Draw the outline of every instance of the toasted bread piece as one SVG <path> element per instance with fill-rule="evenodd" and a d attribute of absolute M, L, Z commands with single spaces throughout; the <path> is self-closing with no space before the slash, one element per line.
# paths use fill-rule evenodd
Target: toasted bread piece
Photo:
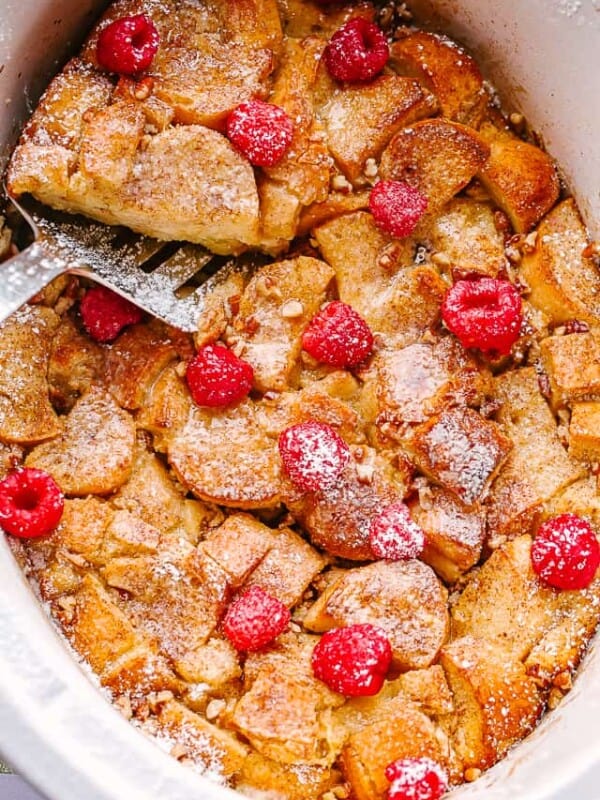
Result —
<path fill-rule="evenodd" d="M 588 476 L 574 482 L 563 491 L 556 494 L 545 507 L 544 517 L 554 516 L 565 513 L 573 513 L 589 518 L 595 527 L 600 527 L 600 495 L 597 484 L 597 477 Z"/>
<path fill-rule="evenodd" d="M 598 325 L 600 318 L 600 275 L 592 259 L 583 256 L 583 252 L 588 244 L 588 236 L 574 201 L 571 197 L 557 206 L 540 222 L 534 252 L 524 255 L 519 272 L 531 289 L 528 299 L 533 306 L 545 312 L 553 323 L 558 324 L 575 319 Z"/>
<path fill-rule="evenodd" d="M 342 5 L 338 4 L 326 6 L 322 3 L 303 0 L 277 0 L 283 27 L 285 32 L 288 36 L 301 39 L 311 35 L 320 35 L 327 39 L 343 24 L 351 18 L 360 17 L 374 22 L 375 12 L 374 6 L 367 2 L 358 2 L 354 4 Z"/>
<path fill-rule="evenodd" d="M 542 218 L 554 205 L 558 199 L 560 187 L 557 169 L 552 158 L 539 148 L 520 139 L 506 130 L 500 130 L 490 125 L 482 127 L 481 134 L 490 147 L 490 156 L 479 172 L 479 178 L 499 207 L 507 214 L 516 232 L 526 233 L 533 229 Z"/>
<path fill-rule="evenodd" d="M 453 638 L 459 638 L 468 635 L 483 639 L 495 647 L 506 651 L 513 660 L 522 661 L 553 621 L 556 611 L 558 594 L 540 584 L 531 566 L 531 536 L 525 535 L 508 542 L 495 551 L 479 570 L 473 572 L 451 612 Z"/>
<path fill-rule="evenodd" d="M 441 662 L 452 691 L 458 712 L 450 728 L 452 742 L 465 768 L 485 769 L 501 758 L 513 744 L 523 738 L 534 726 L 543 710 L 543 701 L 533 679 L 528 676 L 522 663 L 509 658 L 504 651 L 481 639 L 468 636 L 452 642 L 444 647 L 441 654 Z"/>
<path fill-rule="evenodd" d="M 103 372 L 104 353 L 100 346 L 78 331 L 75 325 L 68 317 L 63 317 L 53 337 L 48 365 L 48 381 L 50 393 L 53 403 L 62 411 L 70 410 L 78 398 L 91 388 L 92 384 L 99 381 Z"/>
<path fill-rule="evenodd" d="M 383 629 L 388 635 L 393 651 L 394 666 L 402 670 L 426 668 L 432 664 L 449 634 L 449 620 L 446 606 L 447 592 L 431 569 L 417 560 L 402 562 L 381 561 L 370 565 L 349 570 L 327 589 L 309 610 L 303 621 L 304 627 L 320 632 L 359 623 L 371 623 Z"/>
<path fill-rule="evenodd" d="M 341 764 L 345 776 L 352 788 L 353 795 L 359 800 L 383 800 L 389 787 L 389 782 L 385 776 L 385 768 L 396 759 L 428 757 L 444 766 L 448 765 L 448 754 L 443 742 L 443 734 L 425 714 L 405 696 L 401 694 L 387 702 L 386 707 L 382 711 L 382 718 L 351 735 L 342 751 Z"/>
<path fill-rule="evenodd" d="M 181 350 L 181 343 L 169 335 L 170 331 L 165 325 L 153 321 L 148 325 L 139 325 L 131 326 L 122 333 L 111 346 L 106 355 L 106 384 L 121 407 L 130 410 L 137 410 L 143 405 L 147 394 L 159 375 L 171 361 L 176 360 Z M 187 349 L 191 357 L 193 349 L 190 337 Z M 177 338 L 182 338 L 180 333 Z"/>
<path fill-rule="evenodd" d="M 395 483 L 394 479 L 403 479 L 400 474 L 394 475 L 383 457 L 375 454 L 370 448 L 361 447 L 365 463 L 360 465 L 360 473 L 354 460 L 348 464 L 334 485 L 319 492 L 298 496 L 297 490 L 288 487 L 283 497 L 284 502 L 309 536 L 312 543 L 334 555 L 351 560 L 368 560 L 373 558 L 369 543 L 369 531 L 372 518 L 384 507 L 400 500 L 404 495 L 407 486 Z"/>
<path fill-rule="evenodd" d="M 303 764 L 299 767 L 295 765 L 282 764 L 267 758 L 252 750 L 245 759 L 235 782 L 237 790 L 244 795 L 250 795 L 257 791 L 267 794 L 273 793 L 280 797 L 284 796 L 290 800 L 319 800 L 330 788 L 339 782 L 339 773 L 326 767 L 315 765 Z"/>
<path fill-rule="evenodd" d="M 335 270 L 340 299 L 353 307 L 368 323 L 373 331 L 381 335 L 386 344 L 402 347 L 415 342 L 436 321 L 447 285 L 430 265 L 412 265 L 416 242 L 409 238 L 396 242 L 377 228 L 371 215 L 366 212 L 358 212 L 338 217 L 318 227 L 314 233 L 323 257 Z"/>
<path fill-rule="evenodd" d="M 514 446 L 510 457 L 493 484 L 489 499 L 488 530 L 491 534 L 517 535 L 531 530 L 545 502 L 585 474 L 583 467 L 569 458 L 558 437 L 556 421 L 540 392 L 536 372 L 532 367 L 504 373 L 495 379 L 496 395 L 502 404 L 498 418 L 504 432 L 512 441 Z"/>
<path fill-rule="evenodd" d="M 418 81 L 391 74 L 382 74 L 369 83 L 335 89 L 320 113 L 326 128 L 328 146 L 340 169 L 350 181 L 356 181 L 363 172 L 367 159 L 371 158 L 378 161 L 381 154 L 392 138 L 401 128 L 433 114 L 436 110 L 436 104 L 432 96 L 423 89 Z"/>
<path fill-rule="evenodd" d="M 315 228 L 330 220 L 342 215 L 368 208 L 370 191 L 355 191 L 348 193 L 334 191 L 330 193 L 325 201 L 313 204 L 303 209 L 297 224 L 297 235 L 301 237 L 307 235 Z"/>
<path fill-rule="evenodd" d="M 196 714 L 177 701 L 171 700 L 159 706 L 157 717 L 161 728 L 175 743 L 180 745 L 187 756 L 205 769 L 228 778 L 240 770 L 248 753 L 248 748 L 235 735 L 212 724 L 200 715 Z"/>
<path fill-rule="evenodd" d="M 419 122 L 395 135 L 382 155 L 379 174 L 384 179 L 406 182 L 420 190 L 428 200 L 428 211 L 432 213 L 440 209 L 471 181 L 481 169 L 489 157 L 489 147 L 473 129 L 444 119 L 433 119 Z"/>
<path fill-rule="evenodd" d="M 445 409 L 416 428 L 406 444 L 407 451 L 419 468 L 431 479 L 453 493 L 467 506 L 481 501 L 487 494 L 491 483 L 508 457 L 513 444 L 495 423 L 485 419 L 474 410 L 467 408 Z"/>
<path fill-rule="evenodd" d="M 160 541 L 160 533 L 158 529 L 126 510 L 118 510 L 112 518 L 106 530 L 100 555 L 104 562 L 124 556 L 131 557 L 156 554 L 158 550 Z"/>
<path fill-rule="evenodd" d="M 428 486 L 422 488 L 419 493 L 419 499 L 410 503 L 411 513 L 415 521 L 424 531 L 426 544 L 421 558 L 428 564 L 447 582 L 454 583 L 466 572 L 479 561 L 486 533 L 485 516 L 485 508 L 477 505 L 468 509 L 451 493 L 438 487 Z"/>
<path fill-rule="evenodd" d="M 297 258 L 264 266 L 252 279 L 240 299 L 239 312 L 233 323 L 234 332 L 226 338 L 227 343 L 236 347 L 236 352 L 254 368 L 254 385 L 260 392 L 282 391 L 297 385 L 300 370 L 299 357 L 301 350 L 301 335 L 326 298 L 326 290 L 334 275 L 333 270 L 324 262 L 317 259 L 301 256 Z"/>
<path fill-rule="evenodd" d="M 278 506 L 281 488 L 281 466 L 276 440 L 269 438 L 261 427 L 257 407 L 250 399 L 226 411 L 192 408 L 183 427 L 175 432 L 168 442 L 168 460 L 181 483 L 201 499 L 239 509 L 268 508 Z"/>
<path fill-rule="evenodd" d="M 245 583 L 245 587 L 254 585 L 260 586 L 287 606 L 292 607 L 299 603 L 305 591 L 313 580 L 322 570 L 327 562 L 327 558 L 321 555 L 296 533 L 288 528 L 281 528 L 276 532 L 271 533 L 273 544 L 258 566 L 254 569 Z"/>
<path fill-rule="evenodd" d="M 600 402 L 596 401 L 573 403 L 569 431 L 569 454 L 573 458 L 589 462 L 600 462 Z"/>
<path fill-rule="evenodd" d="M 278 256 L 287 250 L 291 241 L 297 234 L 301 212 L 303 207 L 299 198 L 288 187 L 285 183 L 276 182 L 263 175 L 257 175 L 257 184 L 260 206 L 261 234 L 261 248 L 266 252 L 274 256 Z"/>
<path fill-rule="evenodd" d="M 129 477 L 132 469 L 135 438 L 135 424 L 130 415 L 117 406 L 111 396 L 99 389 L 94 388 L 79 399 L 65 419 L 62 434 L 53 441 L 38 445 L 27 457 L 26 465 L 44 470 L 53 476 L 65 494 L 76 496 L 91 494 L 103 495 L 116 491 Z"/>
<path fill-rule="evenodd" d="M 546 337 L 540 344 L 540 350 L 542 365 L 549 379 L 553 402 L 557 406 L 600 393 L 600 330 L 588 332 Z"/>
<path fill-rule="evenodd" d="M 425 669 L 411 670 L 400 675 L 393 683 L 397 685 L 399 690 L 405 694 L 428 716 L 438 717 L 452 712 L 454 707 L 453 700 L 443 669 L 438 663 Z"/>
<path fill-rule="evenodd" d="M 392 43 L 390 50 L 390 65 L 400 74 L 418 78 L 429 91 L 433 92 L 439 103 L 442 116 L 449 119 L 476 127 L 487 101 L 482 75 L 476 62 L 456 43 L 444 36 L 424 31 L 414 31 Z"/>
<path fill-rule="evenodd" d="M 506 267 L 505 249 L 503 236 L 496 226 L 494 213 L 490 205 L 465 197 L 458 197 L 450 201 L 445 209 L 431 220 L 430 234 L 432 247 L 438 254 L 446 259 L 453 272 L 462 274 L 487 276 L 494 278 Z"/>
<path fill-rule="evenodd" d="M 109 664 L 140 643 L 142 639 L 136 632 L 130 620 L 121 610 L 96 576 L 90 573 L 84 576 L 75 595 L 74 615 L 65 632 L 69 640 L 75 648 L 97 673 L 101 673 Z"/>
<path fill-rule="evenodd" d="M 177 693 L 181 692 L 183 685 L 170 668 L 166 659 L 157 653 L 154 645 L 147 641 L 130 650 L 110 663 L 101 675 L 101 683 L 113 693 L 116 697 L 125 695 L 129 697 L 133 705 L 139 702 L 144 703 L 148 694 L 155 692 L 166 692 Z"/>
<path fill-rule="evenodd" d="M 176 371 L 176 365 L 172 364 L 164 370 L 150 389 L 144 405 L 137 415 L 136 421 L 139 428 L 147 431 L 153 435 L 154 448 L 159 452 L 165 452 L 178 431 L 183 428 L 189 415 L 191 404 L 189 392 L 182 379 Z"/>
<path fill-rule="evenodd" d="M 238 653 L 230 642 L 214 633 L 205 644 L 195 650 L 193 658 L 193 672 L 182 671 L 183 675 L 201 685 L 206 684 L 211 691 L 223 692 L 231 682 L 240 678 L 242 671 Z M 194 694 L 194 690 L 191 686 L 191 693 Z"/>
<path fill-rule="evenodd" d="M 240 103 L 256 97 L 265 97 L 269 87 L 268 80 L 281 46 L 281 29 L 275 0 L 253 0 L 246 2 L 195 3 L 191 0 L 162 2 L 158 0 L 121 0 L 112 4 L 90 37 L 83 51 L 83 57 L 97 67 L 96 46 L 98 32 L 108 23 L 121 17 L 144 13 L 150 16 L 159 32 L 160 45 L 149 71 L 152 78 L 154 95 L 172 109 L 175 121 L 181 124 L 199 124 L 215 127 L 222 126 L 227 115 Z"/>
<path fill-rule="evenodd" d="M 379 403 L 379 412 L 385 422 L 397 424 L 422 422 L 449 402 L 457 404 L 479 404 L 489 386 L 489 378 L 476 362 L 453 337 L 444 337 L 431 342 L 415 343 L 405 348 L 384 350 L 376 355 L 373 366 L 376 373 L 376 390 Z"/>
<path fill-rule="evenodd" d="M 274 545 L 275 537 L 271 529 L 248 514 L 233 513 L 220 526 L 210 533 L 201 545 L 201 549 L 214 560 L 227 573 L 229 581 L 234 588 L 240 587 Z"/>
<path fill-rule="evenodd" d="M 6 444 L 34 444 L 57 436 L 61 430 L 58 418 L 50 402 L 47 374 L 52 336 L 59 324 L 59 318 L 52 310 L 42 307 L 25 307 L 0 325 L 0 440 Z"/>

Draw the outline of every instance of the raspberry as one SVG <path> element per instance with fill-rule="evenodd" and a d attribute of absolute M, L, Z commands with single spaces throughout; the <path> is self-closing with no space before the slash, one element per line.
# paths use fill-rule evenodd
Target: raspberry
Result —
<path fill-rule="evenodd" d="M 134 16 L 129 16 L 118 19 L 106 26 L 99 34 L 97 44 L 97 61 L 102 68 L 110 72 L 127 75 L 134 76 L 148 69 L 154 58 L 159 46 L 159 34 L 153 22 L 147 15 L 139 14 Z"/>
<path fill-rule="evenodd" d="M 445 771 L 438 763 L 426 757 L 399 759 L 391 763 L 385 770 L 386 777 L 391 783 L 388 793 L 388 800 L 439 800 L 448 791 L 448 777 Z"/>
<path fill-rule="evenodd" d="M 22 468 L 10 474 L 0 482 L 0 526 L 7 532 L 20 538 L 32 538 L 44 536 L 56 528 L 61 519 L 64 506 L 64 497 L 59 487 L 51 476 L 42 470 L 30 468 Z"/>
<path fill-rule="evenodd" d="M 371 549 L 377 558 L 392 560 L 406 560 L 419 557 L 424 549 L 425 537 L 420 527 L 412 519 L 408 508 L 402 501 L 389 506 L 371 522 L 369 537 Z"/>
<path fill-rule="evenodd" d="M 428 206 L 428 200 L 419 190 L 408 184 L 396 181 L 379 181 L 372 189 L 369 200 L 369 207 L 377 226 L 383 231 L 396 238 L 403 238 L 412 234 Z"/>
<path fill-rule="evenodd" d="M 373 347 L 373 335 L 366 322 L 351 306 L 339 301 L 335 301 L 329 304 L 313 317 L 302 338 L 302 348 L 317 360 L 329 365 L 343 368 L 357 366 L 369 356 Z"/>
<path fill-rule="evenodd" d="M 256 651 L 270 643 L 288 627 L 291 618 L 290 611 L 281 601 L 267 593 L 261 586 L 253 585 L 242 596 L 230 605 L 223 623 L 224 633 L 236 649 L 242 651 Z"/>
<path fill-rule="evenodd" d="M 99 342 L 107 343 L 114 340 L 124 327 L 141 321 L 143 313 L 138 307 L 119 295 L 103 286 L 95 286 L 87 291 L 80 304 L 80 312 L 84 327 L 92 338 Z"/>
<path fill-rule="evenodd" d="M 212 407 L 223 407 L 240 401 L 247 396 L 251 389 L 254 375 L 252 366 L 238 357 L 225 346 L 217 344 L 208 344 L 201 348 L 193 359 L 188 364 L 186 374 L 186 380 L 193 399 L 197 405 Z"/>
<path fill-rule="evenodd" d="M 384 33 L 375 23 L 370 22 L 363 18 L 354 18 L 342 25 L 332 36 L 324 51 L 323 56 L 329 74 L 338 81 L 353 82 L 367 81 L 375 77 L 385 66 L 389 57 L 389 48 Z"/>
<path fill-rule="evenodd" d="M 508 281 L 489 278 L 483 278 L 474 281 L 461 280 L 448 290 L 442 304 L 442 317 L 448 329 L 457 336 L 462 345 L 467 348 L 476 348 L 485 353 L 508 355 L 512 346 L 519 337 L 522 320 L 522 307 L 521 298 L 516 288 Z"/>
<path fill-rule="evenodd" d="M 365 623 L 331 630 L 323 635 L 313 652 L 312 665 L 314 675 L 334 691 L 349 697 L 370 696 L 377 694 L 380 690 L 390 666 L 392 657 L 392 649 L 387 636 L 383 630 L 371 624 Z"/>
<path fill-rule="evenodd" d="M 566 513 L 550 519 L 540 526 L 531 548 L 531 557 L 533 569 L 543 582 L 557 589 L 577 590 L 587 588 L 594 578 L 600 562 L 600 547 L 594 531 L 588 522 L 574 514 Z"/>
<path fill-rule="evenodd" d="M 350 459 L 350 450 L 333 428 L 326 424 L 315 421 L 309 421 L 288 428 L 282 432 L 279 438 L 279 449 L 285 471 L 296 486 L 305 491 L 312 492 L 325 489 L 334 483 Z"/>
<path fill-rule="evenodd" d="M 239 104 L 229 115 L 226 126 L 228 137 L 235 147 L 255 166 L 273 166 L 280 162 L 291 144 L 293 133 L 293 123 L 285 110 L 276 105 L 257 100 Z"/>

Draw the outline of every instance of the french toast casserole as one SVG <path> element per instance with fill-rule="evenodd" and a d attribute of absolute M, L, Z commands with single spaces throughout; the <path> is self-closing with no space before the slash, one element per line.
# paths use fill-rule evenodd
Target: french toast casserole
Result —
<path fill-rule="evenodd" d="M 206 303 L 193 337 L 168 326 L 82 278 L 63 276 L 0 327 L 0 521 L 18 558 L 61 633 L 123 714 L 177 759 L 248 795 L 291 800 L 433 800 L 496 763 L 562 700 L 600 619 L 598 464 L 600 460 L 600 279 L 598 253 L 550 158 L 516 113 L 507 117 L 472 57 L 448 37 L 416 28 L 405 5 L 319 3 L 308 0 L 116 0 L 97 24 L 80 51 L 51 83 L 22 135 L 6 175 L 10 192 L 152 237 L 226 256 L 223 277 Z"/>

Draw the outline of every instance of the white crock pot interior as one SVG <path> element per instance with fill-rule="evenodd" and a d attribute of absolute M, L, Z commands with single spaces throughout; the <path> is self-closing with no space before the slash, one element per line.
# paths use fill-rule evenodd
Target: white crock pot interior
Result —
<path fill-rule="evenodd" d="M 71 656 L 39 606 L 4 541 L 0 544 L 0 753 L 51 800 L 224 800 L 238 796 L 187 770 L 132 728 L 105 700 Z M 445 29 L 472 49 L 505 98 L 527 116 L 563 167 L 565 178 L 576 194 L 590 229 L 600 236 L 600 72 L 600 0 L 417 0 L 408 4 L 434 27 Z M 477 783 L 455 790 L 452 799 L 518 800 L 572 799 L 568 786 L 583 773 L 595 767 L 600 772 L 600 651 L 596 646 L 588 656 L 574 688 L 558 710 L 548 715 L 537 731 Z M 18 129 L 50 75 L 57 70 L 72 40 L 76 42 L 105 2 L 91 0 L 0 0 L 0 172 Z"/>

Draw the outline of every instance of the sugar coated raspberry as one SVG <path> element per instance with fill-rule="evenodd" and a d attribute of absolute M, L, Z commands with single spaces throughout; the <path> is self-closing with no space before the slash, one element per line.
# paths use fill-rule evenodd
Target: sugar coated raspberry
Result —
<path fill-rule="evenodd" d="M 151 18 L 144 14 L 123 17 L 114 21 L 100 31 L 97 42 L 97 60 L 99 65 L 107 71 L 126 75 L 135 76 L 149 68 L 159 47 L 160 39 L 159 34 Z"/>
<path fill-rule="evenodd" d="M 140 322 L 144 313 L 136 306 L 124 298 L 104 286 L 95 286 L 87 291 L 80 304 L 80 312 L 85 329 L 94 340 L 105 343 L 114 340 L 124 327 Z"/>
<path fill-rule="evenodd" d="M 448 790 L 448 777 L 446 772 L 438 763 L 427 757 L 405 758 L 394 761 L 386 769 L 385 774 L 391 784 L 388 793 L 388 800 L 439 800 Z"/>
<path fill-rule="evenodd" d="M 428 204 L 427 198 L 417 189 L 408 184 L 397 181 L 385 180 L 377 183 L 372 189 L 369 200 L 369 207 L 376 225 L 383 231 L 396 238 L 403 238 L 412 234 L 427 208 Z"/>
<path fill-rule="evenodd" d="M 331 426 L 315 421 L 308 421 L 288 428 L 282 432 L 279 438 L 279 449 L 285 471 L 296 486 L 305 491 L 312 492 L 326 489 L 334 483 L 350 459 L 350 450 L 346 444 Z"/>
<path fill-rule="evenodd" d="M 397 561 L 416 558 L 420 556 L 424 548 L 425 538 L 423 531 L 412 519 L 408 508 L 404 503 L 398 502 L 387 507 L 376 517 L 372 520 L 369 534 L 371 550 L 377 558 Z"/>
<path fill-rule="evenodd" d="M 0 482 L 0 526 L 7 532 L 19 538 L 33 538 L 43 536 L 54 530 L 60 522 L 63 513 L 64 503 L 63 493 L 52 477 L 42 470 L 30 468 L 22 468 L 10 474 Z"/>
<path fill-rule="evenodd" d="M 201 348 L 193 359 L 189 362 L 186 372 L 186 380 L 193 399 L 197 405 L 212 407 L 224 407 L 240 401 L 249 394 L 253 381 L 253 369 L 251 365 L 238 357 L 225 346 L 217 344 L 208 344 Z"/>
<path fill-rule="evenodd" d="M 590 585 L 600 564 L 600 547 L 594 531 L 588 522 L 574 514 L 566 513 L 550 519 L 540 526 L 531 548 L 531 557 L 533 569 L 543 582 L 557 589 L 572 590 L 583 589 Z"/>
<path fill-rule="evenodd" d="M 332 630 L 323 635 L 313 652 L 312 665 L 314 675 L 334 691 L 349 697 L 370 696 L 377 694 L 380 690 L 391 664 L 392 650 L 388 637 L 382 629 L 366 622 Z"/>
<path fill-rule="evenodd" d="M 522 320 L 522 305 L 521 298 L 517 290 L 509 281 L 489 278 L 482 278 L 478 280 L 460 280 L 447 292 L 442 304 L 442 316 L 447 328 L 458 337 L 465 348 L 476 348 L 485 353 L 508 355 L 520 332 Z"/>
<path fill-rule="evenodd" d="M 292 121 L 284 109 L 276 105 L 257 100 L 253 100 L 239 105 L 232 111 L 227 120 L 227 136 L 240 153 L 256 166 L 273 166 L 280 162 L 290 146 L 294 130 Z"/>
<path fill-rule="evenodd" d="M 302 338 L 303 349 L 320 362 L 330 365 L 343 368 L 357 366 L 369 356 L 373 348 L 373 335 L 366 322 L 351 306 L 339 301 L 330 303 L 313 317 Z"/>
<path fill-rule="evenodd" d="M 224 633 L 236 649 L 242 651 L 256 651 L 270 643 L 288 627 L 291 618 L 290 611 L 281 601 L 268 593 L 260 586 L 254 585 L 230 605 L 223 622 Z"/>
<path fill-rule="evenodd" d="M 389 56 L 389 47 L 385 36 L 381 29 L 374 23 L 359 17 L 350 20 L 343 25 L 333 34 L 324 51 L 323 56 L 328 71 L 335 80 L 346 82 L 358 82 L 367 81 L 378 75 L 387 63 Z"/>

